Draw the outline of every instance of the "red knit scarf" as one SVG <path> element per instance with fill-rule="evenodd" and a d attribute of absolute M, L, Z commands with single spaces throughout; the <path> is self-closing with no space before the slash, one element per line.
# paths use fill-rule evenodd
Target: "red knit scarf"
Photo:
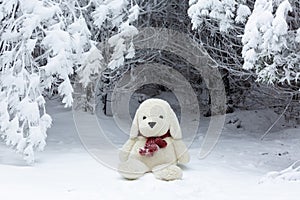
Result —
<path fill-rule="evenodd" d="M 171 137 L 171 135 L 169 129 L 168 132 L 165 134 L 161 136 L 157 137 L 148 137 L 147 139 L 144 147 L 139 149 L 139 151 L 140 155 L 145 156 L 149 156 L 149 157 L 153 156 L 155 152 L 159 150 L 159 148 L 165 148 L 167 146 L 167 142 L 163 139 L 167 137 Z"/>

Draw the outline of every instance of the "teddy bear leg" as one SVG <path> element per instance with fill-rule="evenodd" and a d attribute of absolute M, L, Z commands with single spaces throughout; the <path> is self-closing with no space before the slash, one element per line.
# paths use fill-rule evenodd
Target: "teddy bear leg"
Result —
<path fill-rule="evenodd" d="M 119 172 L 124 178 L 132 180 L 137 179 L 143 175 L 150 170 L 149 169 L 143 162 L 142 162 L 138 160 L 134 159 L 130 159 L 126 161 L 119 164 L 118 170 Z"/>
<path fill-rule="evenodd" d="M 179 167 L 173 164 L 171 165 L 160 165 L 155 167 L 152 171 L 156 178 L 159 179 L 169 181 L 179 179 L 183 178 L 182 177 L 182 169 Z"/>

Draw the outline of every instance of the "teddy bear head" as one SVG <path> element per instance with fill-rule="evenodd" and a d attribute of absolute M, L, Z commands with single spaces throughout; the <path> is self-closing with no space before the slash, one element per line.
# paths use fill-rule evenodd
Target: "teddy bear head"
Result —
<path fill-rule="evenodd" d="M 154 99 L 149 99 L 143 102 L 139 107 L 136 112 L 135 116 L 133 120 L 132 125 L 130 132 L 130 137 L 133 138 L 138 137 L 136 136 L 141 135 L 147 138 L 150 137 L 157 137 L 161 136 L 165 134 L 169 131 L 171 135 L 174 139 L 181 139 L 182 135 L 178 120 L 174 112 L 168 102 L 160 99 L 156 99 L 152 98 Z"/>

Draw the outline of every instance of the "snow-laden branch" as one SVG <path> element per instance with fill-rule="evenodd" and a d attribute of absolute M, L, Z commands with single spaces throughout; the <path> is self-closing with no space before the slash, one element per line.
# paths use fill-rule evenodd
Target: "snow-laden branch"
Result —
<path fill-rule="evenodd" d="M 73 98 L 72 95 L 73 89 L 71 83 L 70 77 L 85 58 L 85 53 L 91 46 L 90 35 L 91 35 L 80 10 L 76 9 L 75 3 L 67 0 L 63 0 L 59 3 L 53 0 L 3 0 L 0 5 L 0 27 L 2 27 L 0 34 L 0 58 L 1 68 L 0 73 L 1 107 L 0 118 L 2 119 L 0 125 L 0 135 L 8 145 L 13 147 L 18 152 L 24 155 L 24 158 L 31 164 L 34 160 L 34 150 L 41 150 L 45 147 L 47 134 L 46 133 L 52 122 L 51 117 L 46 113 L 45 102 L 43 95 L 44 90 L 54 88 L 63 98 L 62 102 L 68 107 L 72 105 Z"/>
<path fill-rule="evenodd" d="M 246 70 L 253 74 L 258 81 L 274 85 L 283 89 L 285 85 L 287 90 L 291 89 L 295 92 L 299 91 L 300 70 L 299 66 L 300 60 L 299 28 L 300 23 L 299 18 L 299 4 L 294 0 L 280 0 L 276 1 L 266 0 L 253 1 L 233 0 L 215 0 L 211 1 L 205 0 L 190 0 L 190 7 L 188 11 L 194 30 L 199 30 L 199 36 L 213 58 L 217 60 L 221 67 L 225 67 L 230 71 L 237 70 L 243 73 Z"/>

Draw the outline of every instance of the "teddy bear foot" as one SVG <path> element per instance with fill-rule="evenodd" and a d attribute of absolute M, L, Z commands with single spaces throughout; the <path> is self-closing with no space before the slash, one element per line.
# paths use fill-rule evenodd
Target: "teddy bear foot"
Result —
<path fill-rule="evenodd" d="M 145 164 L 138 160 L 137 160 L 132 159 L 128 160 L 119 164 L 118 170 L 119 172 L 124 178 L 132 180 L 137 179 L 142 176 L 147 172 L 149 171 L 148 167 Z"/>
<path fill-rule="evenodd" d="M 175 165 L 161 165 L 154 168 L 153 171 L 154 174 L 157 179 L 169 181 L 179 179 L 183 178 L 182 177 L 182 169 Z"/>

